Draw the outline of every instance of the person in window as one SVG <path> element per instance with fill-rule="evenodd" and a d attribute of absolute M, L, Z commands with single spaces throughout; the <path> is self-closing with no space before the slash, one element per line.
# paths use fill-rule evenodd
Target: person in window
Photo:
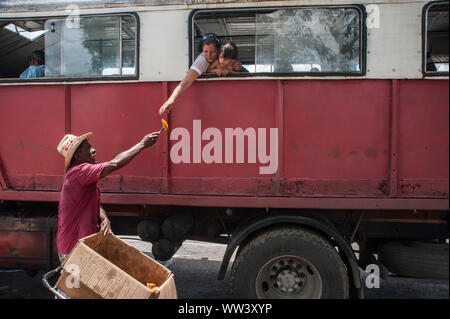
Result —
<path fill-rule="evenodd" d="M 231 41 L 226 41 L 221 47 L 219 53 L 219 58 L 211 64 L 206 73 L 214 73 L 220 76 L 225 76 L 232 72 L 243 72 L 248 71 L 242 67 L 242 63 L 237 60 L 238 50 L 235 44 Z"/>
<path fill-rule="evenodd" d="M 201 41 L 199 45 L 199 52 L 201 52 L 191 66 L 188 72 L 175 89 L 165 103 L 161 106 L 159 110 L 159 114 L 162 115 L 165 111 L 169 112 L 173 107 L 175 101 L 185 90 L 189 88 L 196 79 L 201 75 L 206 72 L 211 63 L 217 60 L 220 47 L 220 41 L 216 35 L 212 33 L 208 33 L 203 36 Z"/>
<path fill-rule="evenodd" d="M 220 41 L 216 35 L 212 33 L 208 33 L 203 36 L 199 46 L 199 52 L 201 52 L 192 65 L 187 74 L 178 85 L 164 104 L 160 107 L 159 112 L 161 116 L 165 111 L 169 112 L 173 108 L 175 100 L 187 89 L 188 89 L 197 78 L 208 70 L 209 66 L 218 59 L 218 55 L 221 45 Z M 241 69 L 242 65 L 238 61 L 234 67 L 236 69 Z"/>
<path fill-rule="evenodd" d="M 43 51 L 41 50 L 36 50 L 38 51 L 33 51 L 29 59 L 29 66 L 25 71 L 20 74 L 20 78 L 33 78 L 44 77 L 45 75 L 45 55 Z"/>

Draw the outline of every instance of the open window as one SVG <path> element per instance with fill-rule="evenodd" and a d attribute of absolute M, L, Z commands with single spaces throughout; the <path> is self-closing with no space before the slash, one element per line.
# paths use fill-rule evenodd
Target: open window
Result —
<path fill-rule="evenodd" d="M 334 75 L 363 75 L 365 71 L 363 35 L 365 31 L 363 8 L 357 6 L 349 7 L 314 7 L 267 9 L 211 10 L 203 10 L 195 11 L 191 17 L 192 28 L 191 51 L 191 63 L 199 53 L 197 49 L 203 33 L 215 33 L 222 42 L 229 40 L 233 41 L 238 49 L 238 59 L 247 71 L 246 75 Z"/>
<path fill-rule="evenodd" d="M 449 75 L 449 1 L 438 1 L 427 4 L 424 8 L 424 12 L 423 16 L 424 20 L 423 24 L 424 28 L 423 35 L 424 33 L 424 57 L 423 70 L 426 75 Z"/>
<path fill-rule="evenodd" d="M 33 51 L 43 50 L 45 46 L 44 39 L 45 32 L 44 27 L 45 20 L 39 20 L 0 20 L 0 78 L 18 78 L 21 73 L 29 67 L 29 60 Z"/>
<path fill-rule="evenodd" d="M 0 20 L 0 56 L 2 56 L 0 67 L 0 78 L 16 78 L 27 79 L 31 77 L 38 80 L 79 79 L 137 78 L 137 16 L 130 14 L 124 15 L 94 16 L 82 16 L 77 19 L 58 18 L 17 20 Z M 32 57 L 37 50 L 43 52 L 44 73 L 23 72 L 37 64 Z"/>

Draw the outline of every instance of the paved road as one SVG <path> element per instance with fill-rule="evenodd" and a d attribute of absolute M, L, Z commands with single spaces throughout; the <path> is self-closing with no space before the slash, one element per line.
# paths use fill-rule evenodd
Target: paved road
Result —
<path fill-rule="evenodd" d="M 206 243 L 194 241 L 185 241 L 183 245 L 177 252 L 173 258 L 166 262 L 162 263 L 174 273 L 179 298 L 194 299 L 227 299 L 232 298 L 229 282 L 230 266 L 224 281 L 218 281 L 217 276 L 221 260 L 225 250 L 225 245 Z M 380 288 L 365 289 L 365 297 L 370 299 L 449 299 L 449 283 L 445 280 L 432 280 L 391 277 L 387 280 L 380 279 Z M 44 288 L 41 282 L 43 272 L 39 272 L 35 277 L 28 277 L 23 270 L 11 271 L 0 270 L 0 298 L 52 298 L 52 294 Z M 123 237 L 124 240 L 138 249 L 151 256 L 151 244 L 143 242 L 134 237 Z"/>

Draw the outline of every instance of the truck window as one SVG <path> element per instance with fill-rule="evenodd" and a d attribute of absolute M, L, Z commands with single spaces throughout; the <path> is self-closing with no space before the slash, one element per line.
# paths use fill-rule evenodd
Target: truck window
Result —
<path fill-rule="evenodd" d="M 437 2 L 429 4 L 424 8 L 424 15 L 425 21 L 423 25 L 425 26 L 424 35 L 424 39 L 425 43 L 423 53 L 424 51 L 424 73 L 431 75 L 441 75 L 448 74 L 449 70 L 449 4 L 447 0 L 446 2 Z"/>
<path fill-rule="evenodd" d="M 38 51 L 44 52 L 45 68 L 44 73 L 32 77 L 38 77 L 42 80 L 56 80 L 64 78 L 83 79 L 133 78 L 137 78 L 137 16 L 130 14 L 99 16 L 81 16 L 78 20 L 62 17 L 46 19 L 42 18 L 22 20 L 0 20 L 0 56 L 2 56 L 0 78 L 17 78 L 30 67 L 32 54 Z"/>
<path fill-rule="evenodd" d="M 229 11 L 217 10 L 200 10 L 193 13 L 192 18 L 192 34 L 191 53 L 193 60 L 198 55 L 197 48 L 203 34 L 211 32 L 217 34 L 221 41 L 229 40 L 234 41 L 238 48 L 238 59 L 251 74 L 274 75 L 309 75 L 348 74 L 361 75 L 363 71 L 363 13 L 361 7 L 309 8 L 255 9 L 251 10 L 246 9 Z"/>
<path fill-rule="evenodd" d="M 46 63 L 46 76 L 55 77 L 83 77 L 126 76 L 136 76 L 136 20 L 134 16 L 128 15 L 126 16 L 104 16 L 81 17 L 77 27 L 76 22 L 67 23 L 66 19 L 55 19 L 47 20 L 45 24 L 46 36 L 45 41 Z"/>

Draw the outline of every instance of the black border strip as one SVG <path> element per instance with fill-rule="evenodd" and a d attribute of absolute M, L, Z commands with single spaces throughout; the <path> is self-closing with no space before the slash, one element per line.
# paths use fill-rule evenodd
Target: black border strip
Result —
<path fill-rule="evenodd" d="M 429 8 L 434 5 L 445 4 L 449 4 L 449 1 L 432 1 L 425 4 L 422 10 L 422 36 L 421 34 L 422 42 L 422 51 L 421 55 L 422 59 L 422 73 L 423 75 L 428 77 L 445 76 L 449 76 L 449 72 L 427 72 L 426 69 L 426 61 L 427 59 L 426 54 L 427 48 L 426 50 L 427 24 L 427 13 Z"/>
<path fill-rule="evenodd" d="M 139 66 L 140 64 L 140 20 L 139 15 L 135 12 L 122 12 L 118 13 L 85 14 L 80 14 L 80 17 L 111 16 L 123 16 L 130 15 L 135 17 L 136 21 L 136 40 L 135 61 L 136 75 L 132 76 L 114 76 L 92 77 L 54 77 L 32 78 L 0 78 L 0 83 L 34 83 L 39 82 L 52 83 L 71 82 L 94 81 L 119 81 L 128 80 L 132 81 L 139 80 L 140 70 Z M 38 17 L 24 17 L 18 18 L 15 20 L 24 20 L 28 19 L 32 20 L 51 19 L 67 18 L 66 14 L 61 16 L 54 16 L 50 17 L 46 16 Z M 13 20 L 16 18 L 0 18 L 0 21 L 5 20 Z"/>
<path fill-rule="evenodd" d="M 189 58 L 188 67 L 189 69 L 193 61 L 193 43 L 192 39 L 193 31 L 193 18 L 196 13 L 202 11 L 218 12 L 247 11 L 263 11 L 277 9 L 314 8 L 336 8 L 345 9 L 354 8 L 359 9 L 360 15 L 360 24 L 361 28 L 360 41 L 361 49 L 360 53 L 361 63 L 361 72 L 323 72 L 319 73 L 313 72 L 303 72 L 275 73 L 271 72 L 251 73 L 228 74 L 227 78 L 234 77 L 238 78 L 257 77 L 261 76 L 270 77 L 319 77 L 321 78 L 329 76 L 353 76 L 358 77 L 365 76 L 367 72 L 367 25 L 366 27 L 367 14 L 366 7 L 361 4 L 353 4 L 351 5 L 323 5 L 297 6 L 261 7 L 257 8 L 253 7 L 232 9 L 228 8 L 224 9 L 195 9 L 190 12 L 188 19 Z M 204 74 L 199 78 L 222 78 L 213 74 L 212 74 Z"/>

